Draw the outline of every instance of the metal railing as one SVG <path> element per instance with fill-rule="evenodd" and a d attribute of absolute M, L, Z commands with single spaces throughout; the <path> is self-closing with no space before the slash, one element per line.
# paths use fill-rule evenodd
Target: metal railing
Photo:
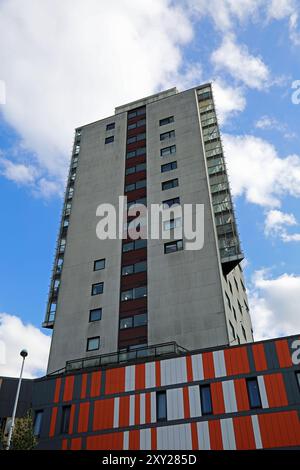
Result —
<path fill-rule="evenodd" d="M 59 370 L 51 373 L 48 375 L 54 375 L 66 372 L 66 373 L 88 368 L 101 367 L 112 365 L 116 365 L 138 360 L 143 359 L 155 358 L 163 356 L 175 356 L 185 354 L 189 352 L 188 350 L 180 346 L 175 341 L 151 346 L 147 346 L 127 351 L 120 351 L 112 353 L 84 358 L 67 361 L 65 368 Z"/>

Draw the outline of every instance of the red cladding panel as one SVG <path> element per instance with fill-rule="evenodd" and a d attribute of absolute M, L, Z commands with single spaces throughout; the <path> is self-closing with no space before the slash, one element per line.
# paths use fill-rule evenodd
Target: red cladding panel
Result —
<path fill-rule="evenodd" d="M 63 401 L 71 401 L 73 396 L 74 378 L 74 376 L 67 376 L 65 379 Z"/>
<path fill-rule="evenodd" d="M 97 372 L 93 372 L 91 376 L 91 387 L 90 396 L 92 397 L 96 397 L 100 395 L 101 377 L 101 372 L 99 371 Z"/>
<path fill-rule="evenodd" d="M 105 392 L 107 394 L 121 393 L 125 391 L 125 369 L 126 368 L 123 367 L 119 368 L 111 369 L 106 371 Z"/>
<path fill-rule="evenodd" d="M 137 364 L 135 367 L 135 390 L 141 390 L 145 389 L 145 365 L 144 363 L 142 364 Z"/>
<path fill-rule="evenodd" d="M 224 350 L 225 361 L 227 373 L 228 376 L 246 373 L 250 373 L 249 360 L 248 361 L 247 346 L 242 347 L 238 347 L 230 348 Z"/>
<path fill-rule="evenodd" d="M 49 433 L 49 437 L 53 437 L 55 434 L 56 423 L 57 415 L 58 408 L 56 407 L 55 406 L 52 410 L 51 416 L 50 427 Z"/>
<path fill-rule="evenodd" d="M 211 352 L 207 352 L 209 353 L 203 353 L 202 356 L 203 365 L 204 377 L 206 379 L 215 378 L 215 372 L 214 368 L 213 353 Z"/>
<path fill-rule="evenodd" d="M 256 449 L 256 445 L 255 440 L 252 423 L 251 416 L 241 417 L 233 418 L 233 423 L 235 435 L 236 445 L 237 450 L 249 450 Z"/>
<path fill-rule="evenodd" d="M 130 398 L 127 394 L 127 396 L 120 397 L 119 410 L 119 427 L 125 427 L 129 426 L 129 418 L 130 402 Z"/>
<path fill-rule="evenodd" d="M 56 379 L 55 384 L 54 401 L 53 399 L 54 403 L 57 403 L 59 400 L 61 384 L 61 378 L 57 378 L 59 379 Z"/>
<path fill-rule="evenodd" d="M 140 448 L 140 432 L 139 430 L 129 431 L 129 450 L 139 450 Z"/>
<path fill-rule="evenodd" d="M 71 407 L 70 415 L 69 428 L 69 434 L 73 434 L 73 430 L 75 414 L 75 409 L 76 405 L 72 404 Z"/>
<path fill-rule="evenodd" d="M 89 416 L 90 403 L 88 402 L 84 402 L 86 403 L 81 403 L 79 407 L 79 412 L 78 431 L 79 433 L 83 432 L 87 432 L 88 428 Z"/>
<path fill-rule="evenodd" d="M 280 367 L 291 367 L 292 365 L 292 360 L 290 351 L 287 340 L 277 340 L 276 342 L 275 340 L 275 345 L 279 362 Z"/>
<path fill-rule="evenodd" d="M 276 374 L 266 375 L 265 374 L 264 379 L 268 400 L 270 408 L 275 407 L 284 406 L 288 406 L 288 401 L 285 389 L 283 378 L 281 372 Z"/>
<path fill-rule="evenodd" d="M 213 408 L 213 413 L 216 414 L 224 414 L 225 412 L 225 407 L 223 394 L 222 383 L 220 382 L 214 382 L 216 383 L 211 383 L 211 392 Z"/>
<path fill-rule="evenodd" d="M 87 374 L 83 374 L 82 376 L 81 387 L 81 391 L 80 398 L 82 399 L 86 398 L 87 379 Z"/>
<path fill-rule="evenodd" d="M 119 432 L 119 433 L 106 434 L 97 436 L 91 436 L 87 438 L 86 446 L 87 450 L 123 450 L 123 433 Z"/>
<path fill-rule="evenodd" d="M 236 397 L 237 407 L 238 411 L 245 411 L 250 409 L 248 395 L 246 383 L 245 379 L 236 379 L 235 381 L 234 379 L 234 384 Z"/>
<path fill-rule="evenodd" d="M 223 450 L 223 446 L 221 428 L 220 421 L 218 420 L 213 420 L 208 422 L 210 439 L 211 450 Z"/>
<path fill-rule="evenodd" d="M 268 368 L 264 349 L 264 344 L 260 343 L 252 345 L 252 349 L 255 365 L 255 369 L 258 371 L 262 371 L 267 369 Z"/>
<path fill-rule="evenodd" d="M 95 401 L 94 406 L 93 429 L 94 431 L 98 430 L 109 429 L 113 428 L 114 410 L 114 399 L 113 398 L 109 399 Z"/>
<path fill-rule="evenodd" d="M 81 438 L 75 438 L 71 440 L 71 450 L 81 450 L 82 445 Z"/>

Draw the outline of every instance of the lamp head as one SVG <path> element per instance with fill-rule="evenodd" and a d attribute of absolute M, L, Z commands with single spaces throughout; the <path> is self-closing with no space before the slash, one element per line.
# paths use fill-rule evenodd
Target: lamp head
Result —
<path fill-rule="evenodd" d="M 21 350 L 20 355 L 24 358 L 26 358 L 28 355 L 28 351 L 26 349 L 22 349 L 24 350 Z"/>

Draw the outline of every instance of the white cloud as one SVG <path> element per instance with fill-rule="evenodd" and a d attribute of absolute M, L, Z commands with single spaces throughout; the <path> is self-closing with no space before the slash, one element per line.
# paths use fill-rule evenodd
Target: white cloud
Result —
<path fill-rule="evenodd" d="M 26 166 L 28 165 L 14 163 L 9 160 L 5 158 L 0 158 L 0 173 L 8 179 L 17 183 L 18 184 L 29 185 L 33 183 L 35 179 L 37 172 L 34 166 Z"/>
<path fill-rule="evenodd" d="M 0 352 L 2 356 L 0 359 L 0 375 L 17 377 L 20 373 L 21 362 L 20 351 L 24 348 L 28 350 L 28 356 L 25 362 L 24 377 L 31 378 L 43 375 L 46 370 L 50 345 L 50 337 L 41 332 L 38 328 L 30 324 L 24 324 L 19 317 L 5 313 L 0 313 Z"/>
<path fill-rule="evenodd" d="M 218 79 L 213 84 L 213 89 L 217 112 L 218 113 L 219 123 L 222 124 L 235 115 L 239 112 L 243 112 L 246 107 L 246 100 L 243 89 L 239 87 L 232 87 L 228 85 L 222 80 Z"/>
<path fill-rule="evenodd" d="M 19 133 L 23 147 L 34 152 L 30 165 L 35 164 L 41 176 L 49 181 L 64 181 L 75 127 L 101 118 L 114 113 L 114 105 L 137 99 L 163 88 L 165 83 L 171 80 L 172 74 L 176 78 L 183 64 L 181 48 L 191 40 L 193 31 L 186 14 L 169 0 L 118 0 L 111 2 L 68 0 L 62 2 L 58 0 L 26 0 L 12 0 L 0 2 L 0 44 L 6 44 L 0 50 L 1 78 L 6 84 L 6 104 L 2 109 L 4 118 Z M 195 78 L 195 69 L 190 67 L 185 73 L 186 82 Z"/>
<path fill-rule="evenodd" d="M 287 228 L 285 227 L 289 227 L 298 225 L 297 221 L 294 215 L 292 214 L 285 213 L 275 209 L 276 210 L 271 210 L 267 212 L 266 216 L 265 225 L 265 232 L 266 236 L 271 237 L 278 237 L 285 242 L 300 241 L 300 233 L 296 233 L 292 234 L 288 233 Z"/>
<path fill-rule="evenodd" d="M 290 139 L 297 137 L 296 133 L 290 131 L 287 125 L 284 123 L 279 122 L 276 118 L 266 115 L 262 115 L 255 123 L 255 127 L 261 130 L 275 130 L 281 133 L 282 133 L 285 138 Z"/>
<path fill-rule="evenodd" d="M 268 68 L 260 57 L 251 55 L 246 45 L 238 44 L 232 34 L 224 36 L 221 46 L 212 53 L 211 58 L 212 62 L 217 70 L 226 70 L 236 79 L 242 82 L 249 87 L 260 90 L 269 85 L 270 77 L 270 73 Z"/>
<path fill-rule="evenodd" d="M 263 206 L 273 208 L 280 207 L 282 197 L 288 195 L 296 197 L 300 197 L 300 155 L 289 155 L 285 157 L 280 157 L 277 152 L 274 146 L 267 141 L 250 135 L 232 136 L 234 135 L 224 134 L 223 139 L 224 147 L 229 173 L 233 195 L 238 196 L 244 195 L 247 201 Z"/>
<path fill-rule="evenodd" d="M 295 334 L 298 334 L 300 330 L 300 317 L 298 311 L 298 306 L 300 302 L 300 277 L 292 274 L 284 274 L 276 278 L 270 278 L 266 270 L 255 271 L 252 281 L 252 287 L 249 298 L 253 326 L 255 339 L 257 340 Z"/>

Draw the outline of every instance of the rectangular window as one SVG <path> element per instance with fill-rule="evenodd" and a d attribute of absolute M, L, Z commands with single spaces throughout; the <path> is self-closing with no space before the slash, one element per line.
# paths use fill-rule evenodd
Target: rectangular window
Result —
<path fill-rule="evenodd" d="M 92 290 L 91 295 L 98 295 L 103 293 L 104 284 L 102 281 L 101 283 L 97 283 L 92 285 Z"/>
<path fill-rule="evenodd" d="M 141 163 L 141 164 L 128 168 L 127 168 L 125 173 L 126 175 L 133 174 L 138 172 L 145 171 L 146 169 L 146 163 Z"/>
<path fill-rule="evenodd" d="M 231 334 L 234 339 L 236 338 L 236 335 L 235 330 L 231 322 L 229 320 L 229 323 Z"/>
<path fill-rule="evenodd" d="M 174 122 L 174 116 L 169 116 L 169 117 L 161 119 L 159 122 L 160 127 L 161 126 L 169 124 Z"/>
<path fill-rule="evenodd" d="M 94 261 L 94 271 L 102 270 L 105 269 L 105 259 L 102 259 Z"/>
<path fill-rule="evenodd" d="M 157 421 L 166 421 L 167 419 L 167 400 L 166 391 L 159 391 L 161 392 L 156 392 L 156 407 Z"/>
<path fill-rule="evenodd" d="M 140 249 L 142 248 L 146 248 L 147 246 L 147 240 L 145 239 L 140 239 L 126 243 L 123 244 L 122 250 L 123 252 L 127 252 Z"/>
<path fill-rule="evenodd" d="M 246 380 L 247 386 L 248 396 L 251 409 L 252 408 L 262 408 L 262 406 L 259 388 L 257 378 L 250 378 Z"/>
<path fill-rule="evenodd" d="M 141 147 L 136 150 L 127 152 L 126 158 L 129 159 L 138 156 L 145 155 L 146 153 L 146 147 Z"/>
<path fill-rule="evenodd" d="M 172 207 L 172 206 L 177 204 L 180 205 L 180 198 L 178 197 L 174 197 L 176 198 L 169 199 L 162 202 L 163 206 L 163 208 L 167 208 Z"/>
<path fill-rule="evenodd" d="M 246 288 L 242 280 L 240 280 L 241 285 L 244 292 L 246 292 Z"/>
<path fill-rule="evenodd" d="M 34 425 L 34 434 L 35 436 L 39 436 L 41 431 L 42 420 L 43 416 L 43 410 L 38 410 L 35 412 Z"/>
<path fill-rule="evenodd" d="M 127 143 L 128 144 L 129 144 L 141 141 L 146 139 L 146 134 L 144 133 L 142 133 L 137 135 L 129 137 L 128 136 Z"/>
<path fill-rule="evenodd" d="M 112 130 L 115 129 L 115 123 L 113 122 L 114 123 L 110 123 L 106 125 L 106 131 Z"/>
<path fill-rule="evenodd" d="M 120 329 L 125 329 L 132 328 L 133 326 L 133 317 L 127 317 L 129 318 L 124 318 L 120 320 Z"/>
<path fill-rule="evenodd" d="M 231 309 L 231 302 L 229 297 L 227 293 L 225 293 L 226 299 L 229 309 Z"/>
<path fill-rule="evenodd" d="M 90 310 L 89 317 L 89 322 L 92 322 L 101 320 L 102 316 L 102 308 L 96 308 L 98 309 L 94 309 Z"/>
<path fill-rule="evenodd" d="M 147 313 L 142 313 L 144 314 L 139 314 L 134 316 L 133 319 L 133 321 L 134 327 L 138 327 L 147 325 Z"/>
<path fill-rule="evenodd" d="M 134 129 L 138 127 L 142 127 L 146 125 L 146 119 L 142 119 L 134 123 L 128 125 L 128 130 L 130 130 Z"/>
<path fill-rule="evenodd" d="M 240 303 L 238 300 L 238 305 L 240 313 L 243 314 L 242 308 Z"/>
<path fill-rule="evenodd" d="M 211 385 L 202 385 L 204 386 L 200 386 L 200 399 L 201 405 L 202 415 L 209 415 L 213 414 L 211 393 L 210 386 Z"/>
<path fill-rule="evenodd" d="M 134 264 L 122 267 L 122 275 L 127 275 L 135 273 L 144 272 L 147 270 L 147 263 L 146 261 L 142 261 Z"/>
<path fill-rule="evenodd" d="M 69 406 L 63 406 L 62 410 L 61 427 L 61 433 L 64 434 L 68 433 L 69 431 L 70 418 L 71 406 L 67 405 Z"/>
<path fill-rule="evenodd" d="M 230 281 L 228 282 L 231 294 L 233 293 L 232 285 Z"/>
<path fill-rule="evenodd" d="M 163 157 L 173 154 L 177 153 L 176 152 L 176 145 L 171 145 L 173 146 L 166 147 L 161 149 L 160 151 L 160 155 Z"/>
<path fill-rule="evenodd" d="M 183 240 L 176 240 L 178 241 L 169 242 L 164 244 L 164 253 L 167 254 L 172 253 L 183 250 Z"/>
<path fill-rule="evenodd" d="M 125 301 L 132 300 L 140 298 L 147 297 L 147 288 L 146 286 L 142 286 L 140 287 L 135 288 L 125 291 L 121 292 L 121 301 Z"/>
<path fill-rule="evenodd" d="M 237 320 L 237 318 L 236 311 L 234 307 L 232 307 L 233 313 L 235 320 Z"/>
<path fill-rule="evenodd" d="M 177 178 L 163 182 L 162 183 L 162 190 L 166 190 L 171 189 L 177 187 L 178 187 L 179 181 L 178 183 L 178 178 Z"/>
<path fill-rule="evenodd" d="M 239 290 L 239 288 L 236 278 L 234 278 L 235 285 L 237 290 Z"/>
<path fill-rule="evenodd" d="M 146 187 L 146 180 L 140 180 L 134 183 L 129 184 L 125 186 L 125 192 L 129 192 Z"/>
<path fill-rule="evenodd" d="M 167 139 L 175 138 L 175 130 L 173 130 L 160 134 L 160 141 L 169 140 Z"/>
<path fill-rule="evenodd" d="M 170 171 L 177 169 L 177 161 L 173 161 L 175 162 L 166 163 L 168 164 L 161 165 L 161 173 L 167 172 Z"/>
<path fill-rule="evenodd" d="M 114 142 L 114 136 L 110 136 L 106 138 L 105 139 L 105 144 L 108 144 Z"/>
<path fill-rule="evenodd" d="M 244 325 L 241 326 L 243 334 L 245 340 L 247 340 L 247 337 L 245 329 L 243 326 Z"/>
<path fill-rule="evenodd" d="M 146 114 L 146 108 L 144 107 L 140 107 L 142 108 L 139 108 L 135 110 L 128 112 L 128 119 L 129 119 L 133 118 L 137 116 Z"/>
<path fill-rule="evenodd" d="M 94 351 L 99 349 L 100 347 L 100 337 L 98 336 L 96 337 L 88 338 L 87 341 L 87 351 Z"/>

